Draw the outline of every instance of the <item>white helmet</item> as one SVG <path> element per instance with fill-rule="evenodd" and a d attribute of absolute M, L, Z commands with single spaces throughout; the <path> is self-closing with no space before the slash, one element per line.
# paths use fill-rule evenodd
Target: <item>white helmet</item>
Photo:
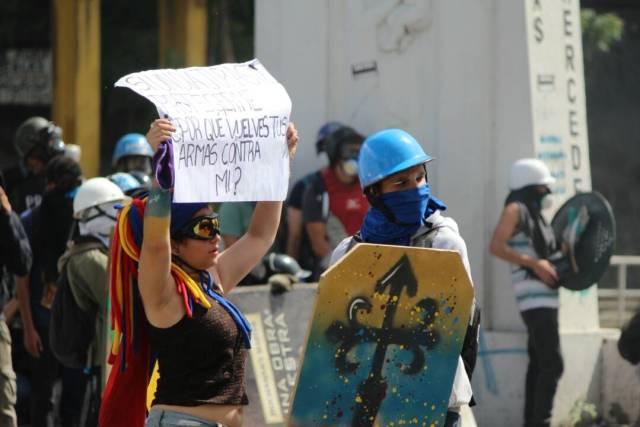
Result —
<path fill-rule="evenodd" d="M 118 186 L 106 178 L 102 177 L 96 177 L 85 181 L 79 188 L 77 193 L 74 198 L 73 203 L 74 217 L 79 218 L 86 209 L 98 206 L 107 203 L 119 202 L 127 200 L 127 198 Z"/>
<path fill-rule="evenodd" d="M 551 174 L 545 163 L 535 158 L 524 158 L 516 161 L 511 168 L 509 180 L 509 188 L 512 190 L 516 190 L 531 185 L 544 185 L 548 186 L 554 183 L 555 179 Z"/>

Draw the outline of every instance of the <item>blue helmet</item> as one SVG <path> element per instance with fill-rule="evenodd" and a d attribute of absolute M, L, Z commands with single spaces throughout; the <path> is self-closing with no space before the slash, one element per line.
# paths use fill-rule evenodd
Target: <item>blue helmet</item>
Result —
<path fill-rule="evenodd" d="M 316 151 L 318 154 L 326 150 L 325 144 L 328 136 L 337 130 L 346 126 L 339 122 L 335 121 L 331 121 L 324 124 L 318 131 L 316 139 Z"/>
<path fill-rule="evenodd" d="M 154 153 L 152 148 L 144 135 L 136 133 L 129 133 L 120 138 L 117 143 L 114 152 L 112 160 L 112 165 L 115 167 L 120 159 L 127 156 L 145 156 L 151 158 Z"/>
<path fill-rule="evenodd" d="M 135 177 L 129 173 L 121 172 L 117 172 L 107 177 L 110 181 L 117 185 L 125 194 L 130 191 L 141 187 L 141 185 Z"/>
<path fill-rule="evenodd" d="M 373 134 L 366 138 L 360 150 L 358 164 L 360 185 L 363 189 L 391 175 L 412 167 L 433 160 L 430 156 L 426 154 L 416 139 L 406 131 L 398 129 L 387 129 Z"/>

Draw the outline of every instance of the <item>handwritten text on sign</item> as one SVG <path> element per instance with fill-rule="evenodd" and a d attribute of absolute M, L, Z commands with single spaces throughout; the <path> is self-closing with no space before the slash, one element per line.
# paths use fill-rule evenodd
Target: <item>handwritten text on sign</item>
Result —
<path fill-rule="evenodd" d="M 135 73 L 122 77 L 115 85 L 132 89 L 155 104 L 161 117 L 168 116 L 177 130 L 172 134 L 175 173 L 174 200 L 178 202 L 205 202 L 230 201 L 284 200 L 287 191 L 289 170 L 286 135 L 291 109 L 291 101 L 284 87 L 273 78 L 258 60 L 243 63 L 181 69 L 154 70 Z"/>

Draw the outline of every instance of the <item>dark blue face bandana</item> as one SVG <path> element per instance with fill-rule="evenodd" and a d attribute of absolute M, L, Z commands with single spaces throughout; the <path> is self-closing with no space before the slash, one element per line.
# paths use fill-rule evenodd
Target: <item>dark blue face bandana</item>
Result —
<path fill-rule="evenodd" d="M 370 208 L 365 218 L 360 234 L 363 241 L 369 243 L 409 245 L 411 238 L 427 218 L 437 210 L 445 210 L 446 206 L 439 200 L 431 196 L 429 183 L 416 188 L 384 194 L 379 199 L 391 212 L 395 218 L 395 222 L 390 221 L 381 210 L 374 207 Z"/>
<path fill-rule="evenodd" d="M 430 197 L 430 185 L 427 183 L 419 187 L 406 190 L 382 194 L 380 199 L 394 215 L 396 224 L 403 226 L 417 226 L 416 229 L 422 224 Z"/>

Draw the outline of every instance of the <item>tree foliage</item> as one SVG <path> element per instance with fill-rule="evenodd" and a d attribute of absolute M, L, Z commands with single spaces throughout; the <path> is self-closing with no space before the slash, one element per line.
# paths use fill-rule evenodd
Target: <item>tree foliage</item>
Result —
<path fill-rule="evenodd" d="M 624 22 L 619 16 L 614 13 L 598 13 L 593 9 L 586 8 L 581 10 L 581 20 L 584 55 L 590 57 L 596 52 L 609 52 L 612 46 L 621 40 L 624 32 Z"/>

